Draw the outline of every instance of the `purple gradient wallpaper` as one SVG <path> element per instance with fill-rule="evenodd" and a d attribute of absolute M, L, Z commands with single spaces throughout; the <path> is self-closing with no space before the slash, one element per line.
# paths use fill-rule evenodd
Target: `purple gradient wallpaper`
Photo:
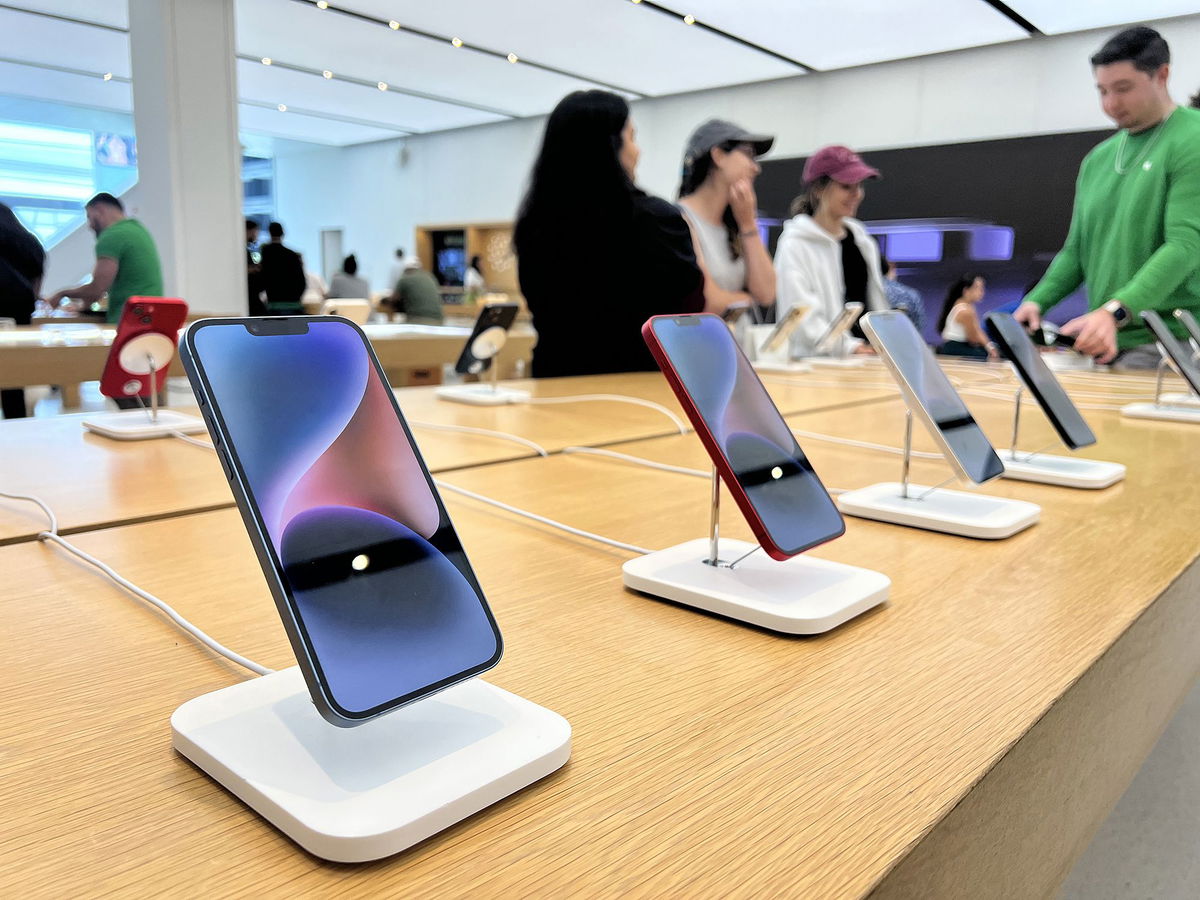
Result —
<path fill-rule="evenodd" d="M 714 315 L 661 317 L 653 321 L 655 334 L 678 376 L 725 455 L 770 536 L 783 551 L 798 552 L 840 534 L 844 526 L 839 512 L 744 355 L 739 351 L 725 323 Z"/>
<path fill-rule="evenodd" d="M 309 322 L 307 333 L 251 335 L 241 323 L 218 323 L 197 329 L 193 338 L 195 359 L 209 383 L 214 409 L 222 420 L 260 517 L 320 675 L 335 703 L 348 713 L 361 715 L 438 684 L 495 663 L 501 640 L 452 526 L 433 492 L 357 330 L 340 322 Z"/>

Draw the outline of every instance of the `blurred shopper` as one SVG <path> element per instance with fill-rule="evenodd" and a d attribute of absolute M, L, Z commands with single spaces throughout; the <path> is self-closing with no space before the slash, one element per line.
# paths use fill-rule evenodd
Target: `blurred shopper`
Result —
<path fill-rule="evenodd" d="M 331 277 L 328 289 L 324 294 L 326 299 L 341 299 L 346 298 L 365 299 L 370 300 L 370 288 L 365 279 L 357 276 L 358 266 L 355 255 L 351 254 L 344 259 L 342 269 Z"/>
<path fill-rule="evenodd" d="M 404 312 L 408 324 L 439 325 L 443 324 L 444 318 L 441 295 L 437 281 L 432 274 L 422 268 L 420 259 L 415 257 L 406 257 L 404 273 L 397 282 L 392 293 L 383 301 L 383 305 L 395 312 Z"/>
<path fill-rule="evenodd" d="M 263 283 L 261 269 L 261 255 L 258 247 L 260 226 L 255 220 L 247 218 L 245 222 L 246 234 L 246 262 L 247 272 L 248 316 L 262 316 L 267 314 L 266 306 L 263 300 Z"/>
<path fill-rule="evenodd" d="M 885 297 L 890 308 L 903 311 L 913 322 L 918 331 L 923 333 L 925 318 L 924 305 L 920 293 L 913 288 L 898 281 L 898 274 L 895 265 L 886 256 L 880 255 L 880 269 L 884 277 Z"/>
<path fill-rule="evenodd" d="M 756 159 L 769 151 L 775 138 L 751 133 L 728 121 L 712 119 L 697 127 L 687 143 L 678 202 L 691 231 L 697 261 L 705 277 L 705 311 L 721 314 L 731 305 L 750 304 L 757 320 L 762 320 L 760 309 L 772 305 L 776 296 L 775 271 L 757 225 L 757 200 L 753 184 L 761 169 Z"/>
<path fill-rule="evenodd" d="M 949 286 L 937 324 L 942 340 L 939 352 L 946 355 L 980 359 L 998 358 L 997 352 L 983 329 L 978 316 L 978 305 L 985 295 L 986 285 L 983 277 L 975 274 L 968 274 L 962 276 Z"/>
<path fill-rule="evenodd" d="M 1039 327 L 1042 314 L 1085 283 L 1088 291 L 1089 312 L 1065 323 L 1060 332 L 1075 337 L 1075 350 L 1123 368 L 1154 368 L 1160 358 L 1151 333 L 1139 319 L 1140 310 L 1185 308 L 1200 316 L 1200 111 L 1175 105 L 1168 90 L 1170 53 L 1166 41 L 1153 29 L 1135 26 L 1112 37 L 1090 60 L 1104 113 L 1118 125 L 1118 133 L 1095 147 L 1082 162 L 1076 185 L 1073 217 L 1066 242 L 1040 282 L 1016 311 L 1015 318 L 1030 328 Z M 1185 332 L 1166 314 L 1163 319 L 1182 337 Z"/>
<path fill-rule="evenodd" d="M 676 206 L 639 190 L 634 183 L 639 152 L 627 102 L 615 93 L 595 90 L 574 92 L 563 99 L 551 113 L 514 231 L 520 286 L 530 309 L 539 338 L 533 356 L 533 376 L 539 377 L 653 370 L 657 368 L 640 335 L 641 325 L 654 314 L 700 312 L 704 308 L 703 277 L 696 260 L 689 230 Z M 582 274 L 579 262 L 582 256 L 591 262 Z"/>
<path fill-rule="evenodd" d="M 40 290 L 45 261 L 45 253 L 38 239 L 26 229 L 7 205 L 0 203 L 0 318 L 13 319 L 17 325 L 29 325 Z M 2 388 L 0 392 L 0 409 L 5 420 L 27 416 L 24 388 Z"/>
<path fill-rule="evenodd" d="M 864 181 L 879 177 L 879 172 L 844 145 L 822 147 L 807 160 L 803 172 L 803 193 L 792 203 L 793 218 L 786 222 L 775 251 L 778 315 L 781 319 L 793 305 L 807 305 L 811 310 L 800 322 L 793 339 L 793 350 L 796 355 L 811 355 L 819 338 L 850 301 L 864 304 L 864 311 L 888 309 L 880 266 L 878 246 L 855 216 L 865 194 Z M 844 335 L 842 346 L 834 351 L 867 353 L 871 350 L 857 324 L 852 334 Z"/>
<path fill-rule="evenodd" d="M 301 255 L 283 244 L 284 228 L 279 222 L 270 222 L 268 228 L 270 241 L 261 247 L 261 273 L 268 312 L 272 315 L 292 315 L 302 312 L 301 302 L 307 287 L 306 276 Z"/>
<path fill-rule="evenodd" d="M 486 291 L 486 285 L 482 273 L 482 259 L 480 255 L 473 255 L 464 274 L 464 303 L 473 303 L 480 295 Z"/>
<path fill-rule="evenodd" d="M 99 301 L 107 291 L 106 322 L 113 324 L 119 322 L 125 302 L 132 296 L 163 296 L 163 278 L 159 256 L 152 237 L 140 221 L 126 216 L 121 201 L 109 193 L 98 193 L 85 206 L 88 225 L 97 236 L 95 265 L 89 282 L 59 291 L 47 298 L 52 308 L 65 298 L 72 300 L 81 308 Z"/>

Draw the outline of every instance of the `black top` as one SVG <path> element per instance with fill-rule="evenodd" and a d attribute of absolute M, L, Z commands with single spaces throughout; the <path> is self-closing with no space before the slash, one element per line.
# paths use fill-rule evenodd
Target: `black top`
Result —
<path fill-rule="evenodd" d="M 533 357 L 532 376 L 545 377 L 654 370 L 658 369 L 641 336 L 641 327 L 652 315 L 703 311 L 703 278 L 697 264 L 689 228 L 675 205 L 636 191 L 628 224 L 601 236 L 591 232 L 582 237 L 569 221 L 558 223 L 556 235 L 529 234 L 517 247 L 519 284 L 531 311 L 538 338 Z"/>
<path fill-rule="evenodd" d="M 306 282 L 301 258 L 299 254 L 280 243 L 271 242 L 262 246 L 260 277 L 268 305 L 298 305 L 306 288 Z"/>
<path fill-rule="evenodd" d="M 45 253 L 38 239 L 24 227 L 9 207 L 0 202 L 0 317 L 16 319 L 17 324 L 30 324 L 37 295 L 37 287 L 44 270 Z"/>
<path fill-rule="evenodd" d="M 854 236 L 847 230 L 846 235 L 840 240 L 843 277 L 845 289 L 844 302 L 858 302 L 863 304 L 865 310 L 867 302 L 867 283 L 868 279 L 867 264 L 855 241 Z M 857 321 L 852 328 L 851 333 L 861 339 L 866 339 Z"/>

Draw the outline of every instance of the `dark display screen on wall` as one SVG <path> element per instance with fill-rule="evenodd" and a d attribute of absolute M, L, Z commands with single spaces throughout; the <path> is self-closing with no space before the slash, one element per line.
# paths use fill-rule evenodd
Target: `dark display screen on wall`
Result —
<path fill-rule="evenodd" d="M 1012 306 L 1044 271 L 1066 237 L 1070 221 L 1076 175 L 1084 155 L 1113 132 L 1107 130 L 864 152 L 865 161 L 882 172 L 882 180 L 868 182 L 859 216 L 897 266 L 900 280 L 919 291 L 926 303 L 926 339 L 934 339 L 934 326 L 949 285 L 963 274 L 976 273 L 986 278 L 988 290 L 979 312 Z M 771 252 L 793 199 L 799 193 L 805 158 L 764 160 L 756 186 L 760 207 L 770 223 Z M 1060 323 L 1084 310 L 1086 301 L 1081 291 L 1059 306 L 1049 318 Z"/>

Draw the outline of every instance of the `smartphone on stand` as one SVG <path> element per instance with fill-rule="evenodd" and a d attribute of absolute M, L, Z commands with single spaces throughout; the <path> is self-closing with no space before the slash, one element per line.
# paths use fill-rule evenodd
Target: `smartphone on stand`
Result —
<path fill-rule="evenodd" d="M 720 317 L 710 314 L 653 316 L 642 328 L 643 338 L 707 450 L 719 474 L 763 549 L 773 558 L 781 561 L 844 534 L 844 520 L 765 388 Z"/>
<path fill-rule="evenodd" d="M 486 304 L 480 311 L 472 331 L 455 366 L 455 371 L 461 375 L 477 375 L 486 371 L 492 364 L 493 358 L 503 346 L 518 311 L 518 305 L 514 303 Z"/>
<path fill-rule="evenodd" d="M 174 355 L 177 345 L 179 332 L 185 322 L 188 306 L 183 300 L 176 298 L 152 297 L 131 297 L 124 306 L 114 339 L 100 380 L 100 391 L 105 396 L 116 399 L 123 399 L 161 394 L 166 386 L 168 365 L 163 365 L 151 374 L 135 374 L 121 365 L 122 353 L 137 352 L 127 347 L 133 339 L 146 335 L 154 335 L 149 344 L 155 358 L 170 360 Z"/>
<path fill-rule="evenodd" d="M 815 352 L 819 355 L 827 354 L 833 350 L 839 340 L 859 319 L 864 309 L 864 304 L 855 301 L 846 303 L 842 310 L 815 344 Z"/>
<path fill-rule="evenodd" d="M 776 353 L 789 338 L 801 321 L 810 310 L 810 306 L 797 304 L 789 308 L 783 318 L 778 321 L 761 346 L 760 352 L 766 354 Z"/>
<path fill-rule="evenodd" d="M 501 635 L 457 535 L 368 340 L 357 325 L 336 317 L 270 317 L 200 320 L 185 332 L 181 356 L 315 706 L 326 720 L 341 727 L 357 725 L 494 667 L 502 653 Z"/>
<path fill-rule="evenodd" d="M 996 344 L 1002 354 L 1013 366 L 1023 385 L 1030 391 L 1066 446 L 1073 450 L 1096 444 L 1096 437 L 1076 406 L 1045 362 L 1026 330 L 1010 314 L 992 312 L 985 317 L 985 327 L 991 340 Z"/>
<path fill-rule="evenodd" d="M 960 477 L 979 484 L 1000 476 L 1004 471 L 1003 463 L 939 365 L 932 351 L 906 314 L 898 310 L 870 311 L 862 320 L 863 331 L 897 382 L 911 413 L 921 420 L 947 459 Z"/>
<path fill-rule="evenodd" d="M 1186 382 L 1194 394 L 1200 397 L 1200 365 L 1196 361 L 1195 356 L 1189 343 L 1181 340 L 1175 336 L 1157 311 L 1147 310 L 1141 313 L 1142 320 L 1151 331 L 1170 365 Z"/>

